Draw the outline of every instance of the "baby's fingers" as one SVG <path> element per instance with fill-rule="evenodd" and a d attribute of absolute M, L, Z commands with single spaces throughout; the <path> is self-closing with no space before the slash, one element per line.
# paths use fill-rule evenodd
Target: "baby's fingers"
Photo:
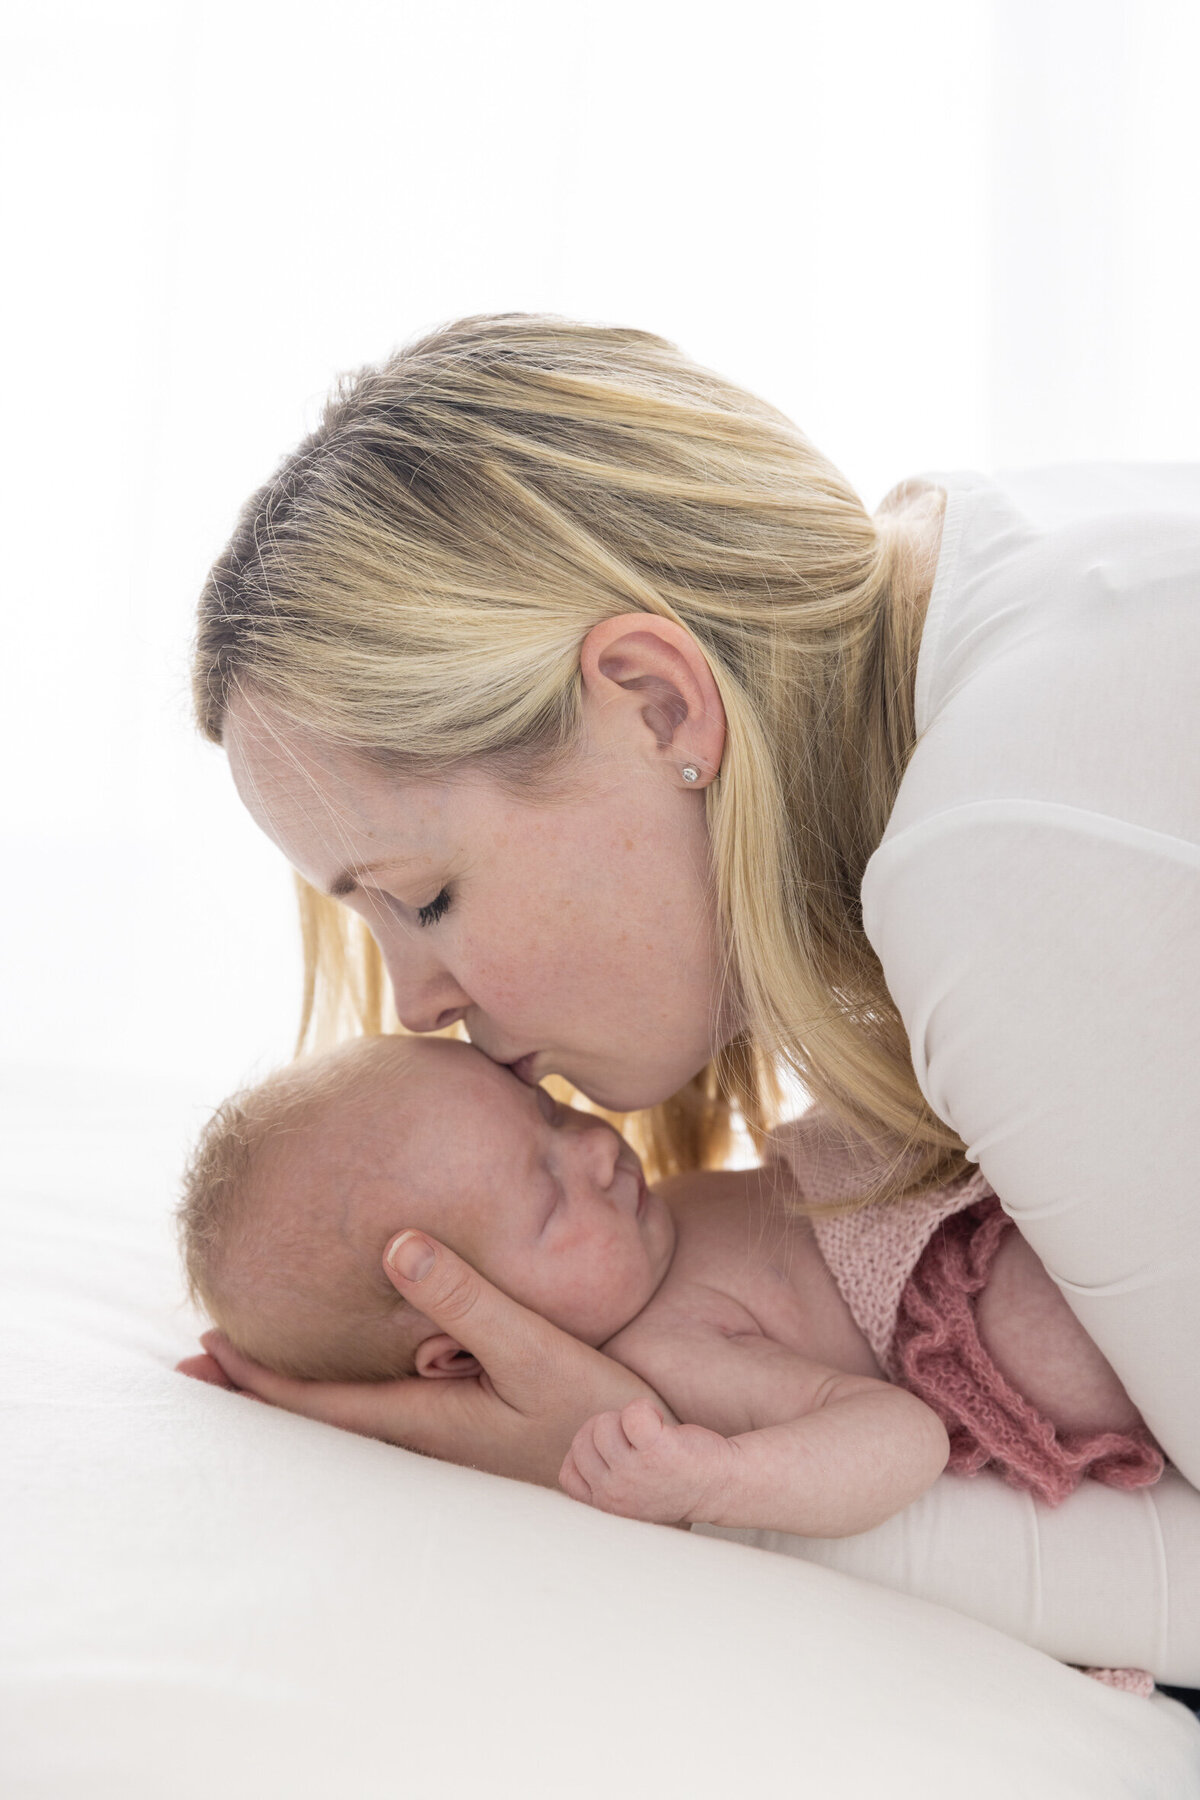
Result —
<path fill-rule="evenodd" d="M 630 1447 L 640 1451 L 648 1449 L 663 1433 L 665 1422 L 662 1414 L 649 1399 L 639 1397 L 628 1404 L 619 1415 L 621 1430 Z"/>
<path fill-rule="evenodd" d="M 587 1426 L 595 1453 L 609 1469 L 626 1468 L 659 1439 L 665 1427 L 662 1415 L 650 1400 L 639 1397 L 620 1411 L 610 1411 L 594 1416 Z"/>
<path fill-rule="evenodd" d="M 612 1432 L 615 1423 L 619 1429 L 619 1415 L 614 1412 L 593 1415 L 577 1431 L 559 1472 L 558 1481 L 572 1497 L 595 1505 L 597 1493 L 608 1480 L 615 1451 Z"/>
<path fill-rule="evenodd" d="M 558 1475 L 558 1484 L 567 1495 L 574 1500 L 589 1505 L 593 1503 L 592 1489 L 579 1472 L 573 1449 L 567 1453 Z"/>
<path fill-rule="evenodd" d="M 621 1411 L 608 1411 L 593 1416 L 578 1430 L 559 1474 L 559 1483 L 572 1497 L 590 1504 L 604 1506 L 638 1480 L 641 1451 L 627 1433 L 624 1422 L 630 1406 Z M 664 1429 L 661 1416 L 648 1400 L 630 1403 L 637 1410 L 632 1421 L 634 1430 L 651 1440 Z M 643 1406 L 650 1417 L 642 1415 Z"/>

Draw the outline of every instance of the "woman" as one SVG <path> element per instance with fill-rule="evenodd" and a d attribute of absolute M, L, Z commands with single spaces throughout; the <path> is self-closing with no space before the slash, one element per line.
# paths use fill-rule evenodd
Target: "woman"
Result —
<path fill-rule="evenodd" d="M 194 674 L 201 729 L 226 749 L 240 797 L 298 871 L 309 970 L 305 1026 L 377 1025 L 384 967 L 406 1029 L 455 1028 L 531 1082 L 556 1074 L 616 1114 L 648 1108 L 647 1145 L 660 1172 L 717 1159 L 734 1104 L 761 1141 L 780 1065 L 880 1151 L 878 1194 L 940 1185 L 978 1163 L 1188 1482 L 1200 1482 L 1200 1334 L 1189 1112 L 1200 1014 L 1200 784 L 1195 780 L 1200 654 L 1200 481 L 1191 507 L 1036 530 L 994 483 L 957 475 L 903 484 L 873 520 L 844 480 L 782 415 L 647 334 L 521 315 L 463 320 L 345 383 L 318 429 L 250 502 L 202 597 Z M 487 1380 L 350 1389 L 280 1381 L 215 1343 L 225 1378 L 282 1405 L 448 1458 L 551 1484 L 576 1425 L 642 1389 L 627 1372 L 524 1312 L 439 1245 L 424 1269 L 389 1276 L 480 1357 Z M 909 1534 L 936 1518 L 938 1559 L 875 1533 L 820 1554 L 988 1616 L 977 1567 L 981 1529 L 1011 1591 L 1035 1556 L 1022 1496 L 946 1480 Z M 1152 1528 L 1139 1498 L 1076 1496 L 1055 1519 L 1063 1571 L 1076 1553 L 1069 1520 L 1088 1514 L 1088 1547 L 1123 1569 L 1164 1532 L 1200 1544 L 1192 1489 L 1170 1476 Z M 1142 1586 L 1131 1600 L 1153 1635 L 1166 1598 Z M 1124 1639 L 1116 1660 L 1150 1660 Z"/>

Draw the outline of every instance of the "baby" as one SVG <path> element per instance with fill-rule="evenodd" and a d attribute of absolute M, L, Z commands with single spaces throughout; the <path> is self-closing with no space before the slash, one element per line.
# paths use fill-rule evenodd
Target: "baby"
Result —
<path fill-rule="evenodd" d="M 610 1511 L 660 1522 L 762 1527 L 814 1537 L 862 1533 L 912 1502 L 947 1468 L 994 1468 L 1053 1504 L 1088 1475 L 1121 1486 L 1147 1485 L 1164 1462 L 1126 1393 L 980 1175 L 914 1201 L 804 1216 L 804 1205 L 843 1200 L 864 1189 L 862 1154 L 816 1111 L 774 1134 L 763 1168 L 677 1177 L 650 1190 L 634 1152 L 605 1120 L 564 1106 L 459 1040 L 392 1037 L 357 1039 L 226 1102 L 209 1123 L 189 1166 L 179 1218 L 191 1293 L 242 1352 L 286 1374 L 325 1379 L 474 1378 L 478 1362 L 392 1288 L 380 1264 L 383 1247 L 404 1226 L 439 1237 L 516 1300 L 635 1371 L 665 1402 L 666 1414 L 647 1399 L 588 1420 L 577 1434 L 559 1478 L 568 1495 Z"/>

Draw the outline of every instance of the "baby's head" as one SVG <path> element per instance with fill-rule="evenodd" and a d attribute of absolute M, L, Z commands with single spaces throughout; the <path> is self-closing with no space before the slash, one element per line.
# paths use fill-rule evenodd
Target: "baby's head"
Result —
<path fill-rule="evenodd" d="M 674 1225 L 664 1202 L 646 1188 L 636 1154 L 604 1120 L 559 1104 L 464 1042 L 449 1039 L 386 1036 L 354 1039 L 327 1055 L 308 1059 L 225 1101 L 205 1127 L 186 1172 L 178 1221 L 191 1294 L 242 1352 L 283 1373 L 318 1379 L 385 1379 L 414 1372 L 432 1376 L 473 1374 L 475 1361 L 393 1289 L 382 1267 L 383 1248 L 403 1228 L 421 1228 L 450 1246 L 512 1297 L 589 1344 L 602 1345 L 642 1310 L 663 1280 L 674 1249 Z"/>

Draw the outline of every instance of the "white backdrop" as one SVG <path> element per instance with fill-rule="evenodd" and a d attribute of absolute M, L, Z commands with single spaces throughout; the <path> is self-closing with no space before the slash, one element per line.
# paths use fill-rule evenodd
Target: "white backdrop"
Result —
<path fill-rule="evenodd" d="M 1196 329 L 1199 13 L 1192 0 L 843 0 L 843 4 L 626 0 L 584 7 L 543 0 L 306 4 L 304 0 L 9 1 L 0 76 L 6 278 L 4 687 L 0 873 L 7 926 L 0 1064 L 169 1073 L 205 1103 L 289 1053 L 298 1004 L 298 945 L 287 870 L 238 807 L 220 753 L 193 737 L 186 693 L 193 598 L 243 499 L 314 420 L 331 378 L 450 317 L 487 310 L 542 310 L 653 329 L 787 410 L 875 503 L 895 480 L 923 468 L 1012 466 L 1075 458 L 1200 459 L 1200 353 Z"/>

